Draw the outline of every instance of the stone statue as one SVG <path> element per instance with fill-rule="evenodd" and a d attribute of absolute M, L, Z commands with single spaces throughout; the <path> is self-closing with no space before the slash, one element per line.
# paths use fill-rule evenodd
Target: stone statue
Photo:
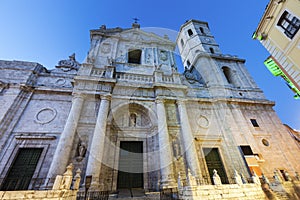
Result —
<path fill-rule="evenodd" d="M 285 169 L 284 172 L 284 176 L 287 181 L 291 181 L 291 179 L 289 174 Z"/>
<path fill-rule="evenodd" d="M 183 188 L 183 184 L 182 184 L 180 172 L 178 172 L 178 180 L 177 178 L 178 189 L 182 189 Z"/>
<path fill-rule="evenodd" d="M 298 172 L 295 172 L 295 174 L 296 180 L 300 181 L 300 177 Z"/>
<path fill-rule="evenodd" d="M 241 178 L 241 177 L 235 169 L 234 172 L 234 179 L 236 184 L 241 185 L 243 184 L 243 182 Z"/>
<path fill-rule="evenodd" d="M 192 174 L 189 168 L 188 170 L 188 174 L 187 179 L 188 177 L 188 182 L 189 186 L 197 186 L 197 180 L 196 179 Z"/>
<path fill-rule="evenodd" d="M 130 126 L 132 127 L 136 127 L 136 115 L 134 114 L 130 114 Z"/>
<path fill-rule="evenodd" d="M 260 185 L 261 183 L 260 184 L 260 179 L 259 178 L 255 172 L 254 170 L 253 172 L 252 179 L 253 183 Z"/>
<path fill-rule="evenodd" d="M 114 59 L 111 57 L 107 57 L 107 61 L 109 66 L 112 66 L 114 62 Z"/>
<path fill-rule="evenodd" d="M 243 183 L 244 184 L 248 183 L 246 179 L 243 174 L 240 174 L 241 178 L 241 179 Z"/>
<path fill-rule="evenodd" d="M 263 183 L 268 184 L 266 185 L 270 185 L 270 183 L 267 177 L 262 173 L 262 179 Z"/>
<path fill-rule="evenodd" d="M 282 181 L 278 174 L 276 170 L 275 169 L 273 177 L 276 184 L 277 183 L 281 183 Z"/>
<path fill-rule="evenodd" d="M 70 55 L 68 60 L 61 60 L 58 62 L 58 66 L 55 67 L 58 68 L 59 68 L 66 72 L 69 71 L 74 70 L 78 70 L 80 66 L 80 64 L 76 61 L 75 57 L 75 53 L 71 54 L 73 55 Z"/>
<path fill-rule="evenodd" d="M 87 150 L 85 142 L 80 142 L 78 146 L 78 157 L 76 159 L 78 162 L 83 161 L 81 160 L 85 157 L 86 151 Z"/>
<path fill-rule="evenodd" d="M 213 172 L 213 181 L 214 185 L 222 185 L 221 179 L 218 174 L 216 169 L 214 169 Z"/>

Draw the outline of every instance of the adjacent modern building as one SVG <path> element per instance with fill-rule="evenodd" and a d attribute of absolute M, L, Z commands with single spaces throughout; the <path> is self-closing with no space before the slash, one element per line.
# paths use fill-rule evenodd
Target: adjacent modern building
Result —
<path fill-rule="evenodd" d="M 266 98 L 246 69 L 244 59 L 222 53 L 206 22 L 195 20 L 189 20 L 181 26 L 176 42 L 185 68 L 183 73 L 178 72 L 175 56 L 175 43 L 164 37 L 141 30 L 139 24 L 134 23 L 131 28 L 107 28 L 103 25 L 98 29 L 90 31 L 91 40 L 90 49 L 86 60 L 82 63 L 77 62 L 74 54 L 67 59 L 59 61 L 55 69 L 47 69 L 38 63 L 18 61 L 0 61 L 0 181 L 2 191 L 47 189 L 53 183 L 52 178 L 64 174 L 66 167 L 72 162 L 74 172 L 81 168 L 81 190 L 89 186 L 90 191 L 110 191 L 117 198 L 142 192 L 149 199 L 158 199 L 156 192 L 174 188 L 182 199 L 208 199 L 212 197 L 227 199 L 266 199 L 260 184 L 274 192 L 279 191 L 295 197 L 294 186 L 299 185 L 300 159 L 300 149 L 297 142 L 282 123 L 273 109 L 274 103 Z"/>
<path fill-rule="evenodd" d="M 282 77 L 286 82 L 288 86 L 295 94 L 296 99 L 300 98 L 300 31 L 299 33 L 300 25 L 300 0 L 271 0 L 267 6 L 259 24 L 253 36 L 254 39 L 258 39 L 265 48 L 272 54 L 263 62 L 273 75 Z"/>

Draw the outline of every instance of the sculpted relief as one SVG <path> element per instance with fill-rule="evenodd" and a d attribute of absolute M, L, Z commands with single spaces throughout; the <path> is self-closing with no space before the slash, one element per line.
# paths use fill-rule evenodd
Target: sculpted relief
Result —
<path fill-rule="evenodd" d="M 111 48 L 112 48 L 110 43 L 103 43 L 101 47 L 101 51 L 103 54 L 107 54 L 111 52 Z"/>
<path fill-rule="evenodd" d="M 152 126 L 152 123 L 149 116 L 145 110 L 139 110 L 142 108 L 138 108 L 141 106 L 137 106 L 137 108 L 135 108 L 131 106 L 124 106 L 124 108 L 116 112 L 115 113 L 113 116 L 113 125 L 121 129 L 143 128 L 148 128 Z"/>

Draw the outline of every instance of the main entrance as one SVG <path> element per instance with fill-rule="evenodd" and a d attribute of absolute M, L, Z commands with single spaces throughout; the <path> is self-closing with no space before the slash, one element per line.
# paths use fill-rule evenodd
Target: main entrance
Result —
<path fill-rule="evenodd" d="M 213 184 L 212 176 L 213 178 L 213 170 L 216 169 L 221 179 L 221 182 L 224 184 L 228 184 L 228 180 L 223 164 L 219 153 L 218 148 L 203 148 L 203 150 L 205 157 L 206 162 L 209 173 L 212 182 Z"/>
<path fill-rule="evenodd" d="M 137 141 L 121 141 L 120 143 L 120 147 L 118 175 L 117 185 L 118 189 L 131 188 L 142 188 L 144 187 L 143 172 L 143 142 Z"/>

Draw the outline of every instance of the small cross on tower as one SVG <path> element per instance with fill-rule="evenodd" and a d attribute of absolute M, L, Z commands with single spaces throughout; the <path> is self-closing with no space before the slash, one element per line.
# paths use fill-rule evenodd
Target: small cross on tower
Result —
<path fill-rule="evenodd" d="M 131 18 L 133 19 L 135 24 L 139 23 L 137 22 L 140 21 L 139 19 L 135 17 L 136 18 Z"/>
<path fill-rule="evenodd" d="M 140 28 L 140 24 L 138 24 L 139 19 L 135 17 L 136 18 L 132 18 L 134 21 L 133 25 L 132 23 L 132 28 Z"/>

